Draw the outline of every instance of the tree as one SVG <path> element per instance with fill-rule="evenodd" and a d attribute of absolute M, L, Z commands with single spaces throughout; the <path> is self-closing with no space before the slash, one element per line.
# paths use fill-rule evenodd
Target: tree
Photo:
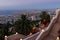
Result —
<path fill-rule="evenodd" d="M 4 40 L 5 35 L 7 35 L 8 37 L 9 34 L 8 30 L 9 32 L 9 26 L 6 24 L 0 24 L 0 39 L 3 40 Z"/>
<path fill-rule="evenodd" d="M 45 24 L 46 24 L 46 22 L 50 23 L 50 16 L 46 11 L 42 11 L 40 16 L 41 20 L 42 23 Z"/>
<path fill-rule="evenodd" d="M 3 28 L 2 29 L 3 25 L 3 24 L 0 23 L 0 40 L 4 40 Z"/>
<path fill-rule="evenodd" d="M 31 22 L 32 21 L 28 20 L 26 15 L 21 15 L 21 19 L 18 19 L 15 23 L 15 28 L 17 32 L 23 34 L 24 35 L 28 35 L 32 29 Z"/>
<path fill-rule="evenodd" d="M 9 20 L 6 24 L 2 24 L 5 26 L 2 27 L 2 31 L 4 35 L 5 37 L 5 35 L 9 36 L 10 35 L 9 28 L 12 26 L 9 22 Z"/>
<path fill-rule="evenodd" d="M 37 21 L 33 21 L 31 22 L 32 26 L 33 26 L 40 27 L 36 25 L 39 25 L 39 21 L 41 20 L 35 20 Z"/>
<path fill-rule="evenodd" d="M 4 23 L 3 30 L 4 35 L 8 35 L 7 36 L 9 35 L 8 30 L 9 32 L 9 26 L 10 28 L 9 24 L 10 25 L 8 22 L 5 24 Z"/>
<path fill-rule="evenodd" d="M 5 35 L 9 36 L 10 34 L 9 33 L 9 29 L 11 25 L 8 21 L 6 24 L 1 24 L 0 22 L 0 40 L 4 40 Z"/>

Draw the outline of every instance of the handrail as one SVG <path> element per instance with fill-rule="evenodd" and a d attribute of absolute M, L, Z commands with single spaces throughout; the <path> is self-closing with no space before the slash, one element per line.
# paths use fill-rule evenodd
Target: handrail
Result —
<path fill-rule="evenodd" d="M 42 34 L 47 31 L 48 31 L 52 24 L 55 19 L 57 20 L 57 18 L 59 14 L 58 11 L 59 13 L 60 9 L 57 9 L 56 12 L 56 16 L 52 18 L 52 19 L 50 23 L 46 29 L 45 28 L 43 33 L 41 30 L 41 32 L 36 39 L 37 40 L 40 38 L 41 38 Z"/>

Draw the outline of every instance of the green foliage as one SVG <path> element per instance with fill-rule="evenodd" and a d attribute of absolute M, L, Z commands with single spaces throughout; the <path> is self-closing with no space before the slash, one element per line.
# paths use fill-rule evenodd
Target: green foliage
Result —
<path fill-rule="evenodd" d="M 34 26 L 39 25 L 40 20 L 35 20 L 37 21 L 32 21 L 31 23 L 33 27 L 34 25 L 36 25 Z"/>
<path fill-rule="evenodd" d="M 15 28 L 17 32 L 23 34 L 24 35 L 28 35 L 30 32 L 32 28 L 31 23 L 31 21 L 27 19 L 26 15 L 21 15 L 21 19 L 17 20 L 15 23 Z"/>
<path fill-rule="evenodd" d="M 0 40 L 4 40 L 4 35 L 0 30 Z"/>
<path fill-rule="evenodd" d="M 50 22 L 50 17 L 49 13 L 48 15 L 46 11 L 42 11 L 40 17 L 42 22 L 46 21 L 44 22 Z"/>
<path fill-rule="evenodd" d="M 5 24 L 4 25 L 2 29 L 3 29 L 4 36 L 5 35 L 9 36 L 9 32 L 10 34 L 9 29 L 12 25 L 9 23 L 9 21 Z"/>
<path fill-rule="evenodd" d="M 4 40 L 4 35 L 3 30 L 2 26 L 3 28 L 3 24 L 0 24 L 0 40 Z"/>
<path fill-rule="evenodd" d="M 12 25 L 8 22 L 5 24 L 0 24 L 0 40 L 4 40 L 5 35 L 9 36 L 10 34 L 9 29 L 11 26 Z"/>

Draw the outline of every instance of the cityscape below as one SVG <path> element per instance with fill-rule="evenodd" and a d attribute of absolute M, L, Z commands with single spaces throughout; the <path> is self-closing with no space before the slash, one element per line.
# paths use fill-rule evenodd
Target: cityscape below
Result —
<path fill-rule="evenodd" d="M 27 15 L 30 20 L 39 20 L 40 18 L 39 17 L 42 11 L 45 11 L 49 13 L 47 14 L 53 15 L 57 14 L 55 12 L 56 9 L 45 9 L 43 10 L 0 10 L 0 15 L 1 13 L 0 18 L 0 23 L 5 23 L 9 21 L 11 21 L 9 22 L 15 21 L 20 18 L 22 14 L 23 14 Z M 32 19 L 32 17 L 33 17 L 33 18 Z"/>

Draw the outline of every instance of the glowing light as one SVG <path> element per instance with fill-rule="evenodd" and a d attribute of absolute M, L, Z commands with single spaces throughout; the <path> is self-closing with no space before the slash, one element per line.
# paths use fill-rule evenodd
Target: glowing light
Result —
<path fill-rule="evenodd" d="M 5 36 L 5 40 L 7 40 L 7 38 L 9 37 Z"/>
<path fill-rule="evenodd" d="M 7 37 L 6 35 L 5 37 Z"/>
<path fill-rule="evenodd" d="M 59 38 L 58 36 L 56 40 L 59 40 Z"/>
<path fill-rule="evenodd" d="M 22 40 L 22 38 L 19 39 Z"/>
<path fill-rule="evenodd" d="M 44 32 L 43 28 L 42 31 L 43 32 Z"/>
<path fill-rule="evenodd" d="M 17 31 L 16 34 L 18 34 Z"/>
<path fill-rule="evenodd" d="M 32 33 L 29 34 L 32 35 Z"/>

